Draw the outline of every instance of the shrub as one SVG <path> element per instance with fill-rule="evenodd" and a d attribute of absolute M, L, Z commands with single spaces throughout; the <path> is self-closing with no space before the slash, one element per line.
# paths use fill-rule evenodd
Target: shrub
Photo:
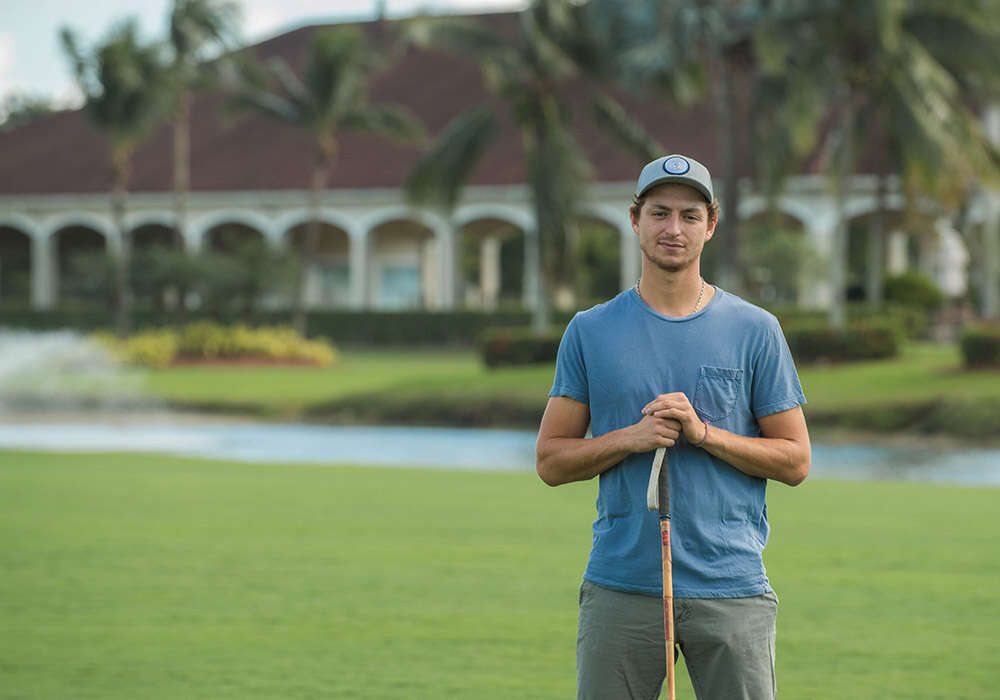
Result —
<path fill-rule="evenodd" d="M 945 296 L 938 286 L 930 279 L 921 273 L 914 271 L 909 271 L 889 278 L 885 281 L 884 296 L 887 302 L 906 307 L 920 309 L 926 312 L 930 312 L 936 310 L 942 306 L 945 300 Z"/>
<path fill-rule="evenodd" d="M 965 366 L 970 367 L 991 367 L 1000 368 L 1000 325 L 994 324 L 979 324 L 965 329 L 961 336 L 961 349 Z"/>
<path fill-rule="evenodd" d="M 503 328 L 486 331 L 481 338 L 480 347 L 484 362 L 488 366 L 540 364 L 555 361 L 562 335 L 550 332 L 542 335 L 535 334 L 530 328 Z"/>
<path fill-rule="evenodd" d="M 265 327 L 253 329 L 241 324 L 229 327 L 203 321 L 186 325 L 179 333 L 169 329 L 150 330 L 138 333 L 123 341 L 106 332 L 95 332 L 89 337 L 109 348 L 117 359 L 126 363 L 151 367 L 166 367 L 178 358 L 197 359 L 235 359 L 246 358 L 299 361 L 323 366 L 333 364 L 337 357 L 337 351 L 329 341 L 321 338 L 306 340 L 289 327 Z"/>
<path fill-rule="evenodd" d="M 802 363 L 811 363 L 821 361 L 840 362 L 890 358 L 899 354 L 901 331 L 892 323 L 863 322 L 854 322 L 843 330 L 834 329 L 826 325 L 812 322 L 797 324 L 790 324 L 784 330 L 789 347 L 796 361 Z"/>
<path fill-rule="evenodd" d="M 865 303 L 854 303 L 846 305 L 848 324 L 878 325 L 887 324 L 895 326 L 906 338 L 917 339 L 925 338 L 929 335 L 931 322 L 930 314 L 922 309 L 910 306 L 905 306 L 894 303 L 875 308 Z M 783 327 L 808 323 L 817 326 L 824 325 L 828 316 L 828 311 L 817 309 L 803 309 L 790 305 L 769 305 L 762 305 L 778 317 Z"/>
<path fill-rule="evenodd" d="M 141 366 L 160 368 L 169 366 L 176 357 L 178 346 L 177 335 L 173 330 L 167 329 L 146 331 L 131 336 L 125 341 L 122 347 L 122 357 L 126 363 Z"/>
<path fill-rule="evenodd" d="M 197 357 L 209 359 L 217 357 L 223 352 L 227 341 L 227 333 L 225 327 L 210 321 L 199 321 L 185 325 L 180 332 L 179 336 L 178 351 L 180 355 L 191 357 Z"/>

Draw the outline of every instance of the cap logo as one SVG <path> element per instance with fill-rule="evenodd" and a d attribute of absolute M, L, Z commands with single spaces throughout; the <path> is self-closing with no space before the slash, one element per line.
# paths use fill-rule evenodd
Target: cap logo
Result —
<path fill-rule="evenodd" d="M 690 168 L 690 164 L 684 157 L 674 156 L 667 159 L 663 164 L 663 168 L 666 173 L 673 175 L 681 175 L 688 172 Z"/>

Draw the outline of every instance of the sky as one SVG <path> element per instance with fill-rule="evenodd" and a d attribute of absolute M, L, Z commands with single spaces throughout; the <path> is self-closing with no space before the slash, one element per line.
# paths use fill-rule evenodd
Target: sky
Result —
<path fill-rule="evenodd" d="M 63 25 L 72 28 L 87 46 L 99 41 L 117 21 L 133 16 L 137 18 L 143 36 L 148 39 L 165 36 L 168 12 L 173 0 L 0 0 L 0 105 L 11 92 L 49 98 L 61 106 L 75 106 L 81 97 L 73 82 L 68 63 L 60 47 L 58 33 Z M 378 4 L 383 4 L 388 17 L 409 16 L 421 10 L 445 13 L 516 9 L 524 6 L 524 0 L 381 0 L 295 0 L 242 0 L 242 35 L 250 44 L 305 24 L 374 18 Z"/>

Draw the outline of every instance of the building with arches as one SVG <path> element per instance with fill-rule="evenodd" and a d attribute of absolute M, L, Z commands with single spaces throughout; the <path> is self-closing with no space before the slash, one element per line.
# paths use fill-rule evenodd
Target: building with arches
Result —
<path fill-rule="evenodd" d="M 446 310 L 466 306 L 494 309 L 513 284 L 524 305 L 531 306 L 539 281 L 538 235 L 520 156 L 519 134 L 502 114 L 498 133 L 454 210 L 448 214 L 408 204 L 402 187 L 419 150 L 371 136 L 344 136 L 318 211 L 319 252 L 307 276 L 307 304 L 314 308 L 394 309 L 417 308 Z M 191 187 L 185 220 L 178 227 L 171 184 L 171 129 L 162 125 L 133 156 L 125 229 L 133 248 L 155 243 L 196 251 L 219 244 L 221 235 L 258 237 L 277 248 L 301 245 L 311 213 L 307 204 L 312 153 L 306 137 L 261 115 L 226 116 L 224 94 L 198 94 L 191 121 Z M 54 114 L 0 136 L 0 301 L 23 300 L 40 309 L 56 307 L 73 280 L 67 260 L 79 251 L 115 252 L 122 247 L 110 213 L 111 166 L 103 138 L 79 111 Z M 468 106 L 488 98 L 477 64 L 464 59 L 410 47 L 372 79 L 370 100 L 404 105 L 436 133 Z M 569 90 L 578 142 L 595 169 L 578 216 L 614 236 L 621 288 L 631 285 L 639 275 L 640 257 L 627 212 L 640 164 L 586 117 L 585 90 Z M 783 194 L 772 203 L 753 190 L 748 167 L 742 168 L 739 216 L 747 221 L 778 210 L 821 256 L 831 256 L 837 210 L 826 179 L 813 171 L 791 178 Z M 660 101 L 619 94 L 626 109 L 654 135 L 709 165 L 722 160 L 712 134 L 710 104 L 679 108 Z M 961 238 L 942 220 L 938 225 L 939 239 L 921 263 L 951 295 L 965 292 L 968 255 Z M 259 58 L 280 57 L 299 68 L 313 27 L 303 27 L 251 47 Z M 850 219 L 862 220 L 878 208 L 875 176 L 855 175 L 846 204 Z M 825 306 L 833 295 L 824 275 L 799 275 L 796 300 L 806 306 Z M 889 271 L 900 271 L 915 263 L 905 232 L 899 228 L 888 235 L 884 260 Z M 970 221 L 998 226 L 1000 207 L 996 199 L 982 199 L 970 213 Z M 523 265 L 516 281 L 503 269 L 504 251 L 516 246 Z M 362 23 L 373 44 L 390 41 L 385 21 Z M 479 19 L 502 29 L 513 27 L 513 14 L 481 15 Z M 477 257 L 475 281 L 466 280 L 461 260 L 468 250 Z M 903 204 L 897 185 L 890 181 L 889 209 L 900 210 Z M 1000 116 L 993 110 L 986 123 L 1000 142 Z M 746 143 L 737 146 L 740 163 L 749 162 Z M 716 189 L 720 199 L 727 197 L 719 177 Z"/>

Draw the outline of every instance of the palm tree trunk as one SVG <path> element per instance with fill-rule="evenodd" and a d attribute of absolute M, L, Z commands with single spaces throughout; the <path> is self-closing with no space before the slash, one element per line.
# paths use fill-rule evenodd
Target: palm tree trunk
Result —
<path fill-rule="evenodd" d="M 190 91 L 184 90 L 180 96 L 178 111 L 173 126 L 173 177 L 175 208 L 175 229 L 176 243 L 183 252 L 185 246 L 185 237 L 187 225 L 188 209 L 188 195 L 190 188 L 190 116 L 192 104 L 192 96 Z"/>
<path fill-rule="evenodd" d="M 125 219 L 129 162 L 130 155 L 127 150 L 118 150 L 112 154 L 114 180 L 111 195 L 111 206 L 114 229 L 118 239 L 119 247 L 115 260 L 115 315 L 114 319 L 117 336 L 123 339 L 129 335 L 130 329 L 131 294 L 129 279 L 129 270 L 131 255 L 131 244 L 126 228 Z"/>
<path fill-rule="evenodd" d="M 1000 200 L 993 199 L 992 206 L 988 207 L 989 217 L 983 226 L 984 243 L 983 247 L 984 251 L 981 294 L 982 302 L 982 313 L 985 318 L 992 320 L 1000 320 L 1000 263 Z"/>
<path fill-rule="evenodd" d="M 846 203 L 851 172 L 852 152 L 853 109 L 848 100 L 844 100 L 846 107 L 841 120 L 839 152 L 835 183 L 836 193 L 836 223 L 833 234 L 830 281 L 831 285 L 831 300 L 828 319 L 831 327 L 835 329 L 843 329 L 846 325 L 846 306 L 845 302 L 846 284 L 846 273 L 848 253 L 848 224 L 846 216 Z"/>
<path fill-rule="evenodd" d="M 309 219 L 306 226 L 305 239 L 300 250 L 300 263 L 298 268 L 293 319 L 294 328 L 301 336 L 306 337 L 308 330 L 308 320 L 306 310 L 306 300 L 309 272 L 317 253 L 319 244 L 320 210 L 320 200 L 327 183 L 329 170 L 329 161 L 322 156 L 318 156 L 313 169 L 309 198 Z"/>
<path fill-rule="evenodd" d="M 868 305 L 874 308 L 880 307 L 883 302 L 883 248 L 885 237 L 888 188 L 887 176 L 880 173 L 877 177 L 877 208 L 868 239 L 868 256 L 866 275 L 866 298 Z"/>
<path fill-rule="evenodd" d="M 740 227 L 738 215 L 739 201 L 739 175 L 736 170 L 737 157 L 735 152 L 737 123 L 732 117 L 734 106 L 733 82 L 730 78 L 731 67 L 727 58 L 724 54 L 717 64 L 712 90 L 716 139 L 720 155 L 724 197 L 723 208 L 720 219 L 725 224 L 716 231 L 717 247 L 721 250 L 720 265 L 718 270 L 720 286 L 735 294 L 743 294 L 742 265 L 740 250 Z"/>

